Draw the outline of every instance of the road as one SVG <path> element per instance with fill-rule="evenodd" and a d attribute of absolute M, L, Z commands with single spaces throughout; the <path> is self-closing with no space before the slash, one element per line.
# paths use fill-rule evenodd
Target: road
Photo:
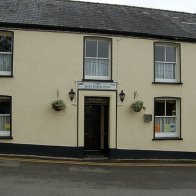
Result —
<path fill-rule="evenodd" d="M 169 167 L 151 166 L 128 166 L 124 167 L 108 166 L 89 166 L 85 165 L 63 164 L 46 163 L 26 162 L 18 160 L 0 160 L 0 196 L 79 196 L 129 196 L 156 196 L 154 195 L 163 196 L 196 196 L 196 167 L 192 166 Z"/>

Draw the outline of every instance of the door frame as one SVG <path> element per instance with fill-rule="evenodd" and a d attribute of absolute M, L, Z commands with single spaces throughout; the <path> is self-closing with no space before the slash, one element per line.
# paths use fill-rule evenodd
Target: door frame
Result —
<path fill-rule="evenodd" d="M 85 95 L 85 101 L 84 108 L 85 106 L 84 113 L 84 128 L 85 126 L 84 132 L 85 130 L 84 137 L 84 148 L 85 152 L 100 152 L 104 154 L 105 155 L 107 155 L 108 149 L 108 132 L 109 112 L 109 98 L 107 97 L 86 97 Z M 85 129 L 89 126 L 85 123 L 92 123 L 88 121 L 90 120 L 85 118 L 87 117 L 86 113 L 86 109 L 88 106 L 97 107 L 99 112 L 92 115 L 99 115 L 96 117 L 98 120 L 98 122 L 92 122 L 95 124 L 99 123 L 98 124 L 98 131 L 99 132 L 91 134 L 94 136 L 96 135 L 99 137 L 92 137 L 92 140 L 89 138 L 87 132 L 85 132 L 89 129 Z M 88 149 L 88 142 L 91 142 L 89 143 L 90 145 L 93 140 L 94 142 L 92 143 L 97 144 L 98 144 L 98 148 L 96 149 Z M 93 129 L 96 130 L 96 129 L 97 128 Z"/>
<path fill-rule="evenodd" d="M 77 147 L 80 147 L 84 149 L 84 109 L 85 103 L 84 101 L 85 97 L 108 97 L 109 99 L 109 105 L 108 130 L 108 148 L 111 149 L 116 149 L 117 147 L 117 91 L 115 90 L 106 91 L 96 90 L 88 90 L 78 89 L 77 98 L 77 123 Z"/>

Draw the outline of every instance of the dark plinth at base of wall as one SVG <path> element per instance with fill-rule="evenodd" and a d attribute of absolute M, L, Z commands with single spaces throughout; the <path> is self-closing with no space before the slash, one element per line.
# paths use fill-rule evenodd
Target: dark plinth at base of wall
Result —
<path fill-rule="evenodd" d="M 196 159 L 196 152 L 172 151 L 165 151 L 147 150 L 132 150 L 114 149 L 110 149 L 110 155 L 111 159 Z"/>
<path fill-rule="evenodd" d="M 24 144 L 2 143 L 0 143 L 0 154 L 24 155 L 29 155 L 46 156 L 57 157 L 84 158 L 85 155 L 83 147 L 76 147 L 56 146 L 38 145 Z M 109 149 L 109 158 L 112 159 L 195 159 L 196 161 L 196 152 L 190 152 L 170 151 L 166 151 L 144 150 L 137 150 L 115 149 Z"/>
<path fill-rule="evenodd" d="M 16 144 L 4 143 L 0 143 L 0 153 L 3 154 L 9 154 L 28 155 L 46 156 L 59 157 L 64 157 L 79 158 L 83 158 L 84 154 L 84 151 L 82 147 L 74 147 L 56 146 L 37 145 L 25 144 Z"/>

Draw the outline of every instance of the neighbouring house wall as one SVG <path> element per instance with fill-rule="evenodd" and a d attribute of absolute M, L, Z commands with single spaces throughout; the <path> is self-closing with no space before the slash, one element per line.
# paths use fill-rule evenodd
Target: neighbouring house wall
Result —
<path fill-rule="evenodd" d="M 86 34 L 59 32 L 50 32 L 14 30 L 13 78 L 0 78 L 0 95 L 12 95 L 12 126 L 13 140 L 0 140 L 9 143 L 33 144 L 77 147 L 77 100 L 75 99 L 71 102 L 68 96 L 68 93 L 72 87 L 76 93 L 76 81 L 81 81 L 83 78 L 83 48 L 84 36 L 90 36 Z M 180 151 L 196 151 L 195 136 L 196 122 L 194 119 L 196 108 L 196 93 L 194 89 L 196 68 L 195 64 L 196 60 L 195 52 L 196 50 L 196 44 L 192 43 L 181 43 L 181 73 L 182 85 L 159 84 L 151 84 L 154 80 L 154 56 L 153 45 L 155 41 L 160 41 L 162 40 L 143 39 L 127 37 L 103 36 L 112 38 L 112 79 L 118 83 L 118 94 L 122 90 L 127 94 L 123 103 L 118 98 L 117 105 L 117 148 L 122 149 L 155 150 Z M 182 98 L 181 115 L 181 132 L 183 140 L 176 140 L 152 141 L 153 137 L 153 122 L 145 123 L 143 119 L 143 113 L 154 114 L 154 98 L 159 96 L 178 97 Z M 134 113 L 129 108 L 134 98 L 134 91 L 137 91 L 139 98 L 143 100 L 146 107 L 146 112 Z M 51 109 L 50 105 L 57 95 L 57 87 L 59 90 L 60 98 L 66 101 L 66 108 L 65 112 L 56 112 Z M 92 36 L 100 36 L 98 35 L 89 35 Z"/>

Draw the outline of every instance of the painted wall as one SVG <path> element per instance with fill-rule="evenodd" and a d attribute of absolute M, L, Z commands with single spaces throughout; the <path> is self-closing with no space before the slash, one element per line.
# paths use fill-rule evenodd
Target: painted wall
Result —
<path fill-rule="evenodd" d="M 13 99 L 12 107 L 13 113 L 12 117 L 13 139 L 6 142 L 32 144 L 55 145 L 60 146 L 76 146 L 77 130 L 77 107 L 70 102 L 68 95 L 69 90 L 75 87 L 75 80 L 81 80 L 83 67 L 82 63 L 83 53 L 82 55 L 83 45 L 83 40 L 81 36 L 71 34 L 44 32 L 22 31 L 15 30 L 14 33 L 14 78 L 0 78 L 1 82 L 0 83 L 1 94 L 11 95 Z M 65 112 L 56 112 L 52 110 L 50 106 L 51 102 L 57 98 L 57 87 L 59 90 L 60 98 L 66 101 L 66 108 Z"/>
<path fill-rule="evenodd" d="M 77 146 L 77 104 L 76 100 L 70 101 L 68 95 L 71 88 L 77 91 L 76 86 L 76 81 L 81 81 L 83 77 L 83 39 L 85 34 L 78 34 L 58 32 L 46 32 L 14 30 L 14 78 L 0 78 L 0 94 L 12 96 L 12 101 L 13 110 L 12 114 L 13 140 L 2 140 L 0 141 L 11 143 L 34 144 L 61 146 Z M 195 72 L 196 74 L 196 57 L 194 53 L 196 50 L 196 44 L 190 43 L 181 43 L 182 85 L 152 84 L 154 75 L 153 51 L 153 42 L 161 40 L 141 39 L 126 37 L 116 37 L 106 36 L 112 39 L 112 52 L 113 80 L 118 83 L 118 93 L 123 89 L 127 96 L 122 104 L 118 97 L 117 110 L 117 148 L 122 149 L 156 150 L 181 151 L 196 151 L 195 133 L 196 123 L 194 117 L 196 113 L 196 92 L 193 88 L 196 81 Z M 181 120 L 182 126 L 182 136 L 183 140 L 175 141 L 152 141 L 153 137 L 153 122 L 144 123 L 143 118 L 143 113 L 153 114 L 154 106 L 154 97 L 158 96 L 173 96 L 182 98 L 182 116 Z M 134 98 L 134 90 L 137 90 L 139 98 L 143 100 L 146 107 L 146 112 L 134 113 L 129 108 Z M 51 109 L 50 104 L 57 97 L 57 87 L 59 90 L 61 99 L 65 100 L 66 104 L 66 108 L 65 112 L 56 112 Z"/>

